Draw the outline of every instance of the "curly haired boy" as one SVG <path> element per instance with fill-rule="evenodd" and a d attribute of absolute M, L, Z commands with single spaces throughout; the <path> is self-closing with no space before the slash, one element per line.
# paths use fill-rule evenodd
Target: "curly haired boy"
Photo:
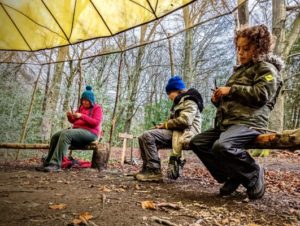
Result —
<path fill-rule="evenodd" d="M 212 103 L 217 107 L 217 112 L 215 122 L 215 127 L 197 135 L 192 139 L 190 144 L 192 149 L 204 164 L 216 180 L 224 185 L 220 189 L 220 195 L 224 196 L 231 195 L 241 184 L 246 188 L 249 199 L 258 199 L 263 197 L 265 191 L 264 172 L 264 168 L 258 165 L 245 149 L 246 145 L 254 140 L 262 131 L 251 127 L 266 128 L 268 125 L 269 115 L 274 106 L 282 84 L 281 77 L 279 73 L 283 66 L 282 61 L 271 54 L 272 50 L 272 36 L 265 25 L 261 25 L 246 28 L 236 32 L 235 43 L 239 65 L 234 68 L 234 72 L 228 80 L 225 86 L 216 88 L 213 92 L 211 99 Z"/>

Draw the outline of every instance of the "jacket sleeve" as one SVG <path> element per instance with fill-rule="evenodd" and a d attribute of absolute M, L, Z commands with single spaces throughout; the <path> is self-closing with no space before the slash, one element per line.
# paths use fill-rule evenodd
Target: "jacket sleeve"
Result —
<path fill-rule="evenodd" d="M 103 115 L 102 108 L 100 107 L 96 107 L 93 111 L 93 113 L 91 117 L 87 115 L 83 114 L 81 115 L 81 119 L 83 120 L 89 125 L 93 127 L 94 127 L 98 125 L 102 122 Z"/>
<path fill-rule="evenodd" d="M 198 110 L 198 106 L 197 105 L 194 101 L 190 100 L 188 100 L 184 102 L 184 109 L 180 111 L 179 116 L 173 119 L 169 119 L 165 124 L 166 129 L 175 130 L 183 130 L 187 128 L 192 125 L 193 122 Z"/>
<path fill-rule="evenodd" d="M 69 122 L 73 124 L 76 120 L 73 116 L 67 116 Z"/>
<path fill-rule="evenodd" d="M 273 96 L 276 92 L 278 84 L 277 77 L 277 73 L 265 66 L 260 68 L 259 68 L 254 79 L 253 85 L 245 85 L 233 84 L 230 91 L 229 96 L 229 98 L 237 99 L 241 99 L 243 102 L 248 103 L 255 106 L 260 107 L 264 106 Z"/>

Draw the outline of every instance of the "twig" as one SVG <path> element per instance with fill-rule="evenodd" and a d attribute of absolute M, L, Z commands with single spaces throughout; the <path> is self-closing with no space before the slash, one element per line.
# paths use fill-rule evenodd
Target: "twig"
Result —
<path fill-rule="evenodd" d="M 178 226 L 178 225 L 167 220 L 159 218 L 155 216 L 152 216 L 151 219 L 156 222 L 164 225 L 173 226 Z"/>
<path fill-rule="evenodd" d="M 179 210 L 181 208 L 177 205 L 172 203 L 160 203 L 155 205 L 158 207 L 168 207 L 172 208 L 176 210 Z"/>
<path fill-rule="evenodd" d="M 97 224 L 92 221 L 89 221 L 88 223 L 93 226 L 99 226 Z"/>
<path fill-rule="evenodd" d="M 106 195 L 104 194 L 102 194 L 102 208 L 104 208 L 106 200 Z"/>

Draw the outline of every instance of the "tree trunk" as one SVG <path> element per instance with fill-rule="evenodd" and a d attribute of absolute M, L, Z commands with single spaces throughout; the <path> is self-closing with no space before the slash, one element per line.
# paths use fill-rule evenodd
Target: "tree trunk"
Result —
<path fill-rule="evenodd" d="M 22 143 L 24 142 L 26 133 L 27 132 L 27 128 L 30 118 L 34 102 L 38 85 L 39 79 L 42 73 L 42 66 L 40 66 L 40 68 L 37 79 L 36 80 L 34 85 L 33 92 L 29 108 L 28 112 L 23 125 L 22 128 L 19 142 Z M 16 156 L 16 160 L 18 160 L 19 156 L 19 151 L 18 149 Z"/>
<path fill-rule="evenodd" d="M 283 52 L 285 44 L 285 28 L 286 12 L 286 8 L 285 1 L 272 0 L 272 5 L 273 14 L 272 23 L 272 32 L 275 37 L 276 37 L 276 41 L 274 51 L 275 54 L 283 57 Z M 273 130 L 281 131 L 283 130 L 284 114 L 284 93 L 281 91 L 278 97 L 275 105 L 273 110 L 270 115 L 269 128 Z M 286 76 L 284 71 L 281 72 L 282 79 L 283 81 Z"/>
<path fill-rule="evenodd" d="M 80 102 L 81 98 L 81 94 L 83 79 L 82 71 L 82 67 L 81 60 L 79 62 L 79 78 L 78 91 L 78 95 L 77 108 L 79 108 L 81 104 Z"/>
<path fill-rule="evenodd" d="M 248 1 L 246 0 L 238 0 L 238 12 L 237 17 L 238 15 L 237 23 L 238 21 L 237 28 L 240 29 L 241 29 L 247 26 L 248 26 L 249 22 L 249 16 Z"/>
<path fill-rule="evenodd" d="M 75 63 L 72 61 L 69 63 L 70 67 L 70 75 L 68 79 L 67 77 L 67 83 L 65 96 L 63 106 L 63 112 L 65 113 L 69 111 L 73 110 L 73 106 L 70 106 L 71 89 L 73 85 L 73 82 L 77 72 L 77 67 L 73 65 Z M 66 128 L 68 124 L 67 116 L 63 115 L 62 124 L 62 128 Z"/>
<path fill-rule="evenodd" d="M 188 87 L 190 87 L 192 79 L 192 53 L 193 35 L 193 31 L 194 30 L 190 29 L 185 32 L 184 49 L 184 53 L 183 72 L 183 79 Z M 190 16 L 190 12 L 189 7 L 185 7 L 183 10 L 184 21 L 185 27 L 186 28 L 190 27 L 191 23 Z"/>
<path fill-rule="evenodd" d="M 170 38 L 168 38 L 168 42 L 169 56 L 170 65 L 171 75 L 173 77 L 175 73 L 174 64 L 173 52 L 172 43 L 172 39 Z"/>
<path fill-rule="evenodd" d="M 58 63 L 55 65 L 54 76 L 53 81 L 52 81 L 48 96 L 48 101 L 46 105 L 46 109 L 45 114 L 43 118 L 41 129 L 41 136 L 42 140 L 47 141 L 50 139 L 52 127 L 53 127 L 55 119 L 56 109 L 59 97 L 60 92 L 60 88 L 62 80 L 63 71 L 64 63 Z M 58 52 L 58 56 L 57 61 L 61 61 L 64 60 L 67 54 L 68 50 L 68 46 L 64 47 L 61 47 Z"/>
<path fill-rule="evenodd" d="M 123 55 L 124 54 L 123 51 L 120 55 L 120 59 L 119 63 L 118 72 L 117 84 L 116 91 L 115 101 L 112 115 L 110 131 L 109 138 L 109 143 L 108 158 L 107 158 L 109 161 L 111 151 L 113 135 L 114 134 L 116 119 L 116 114 L 118 106 L 119 96 L 119 92 L 121 80 L 122 71 Z"/>
<path fill-rule="evenodd" d="M 124 132 L 130 133 L 130 131 L 132 120 L 134 113 L 136 102 L 138 90 L 138 87 L 140 80 L 142 68 L 142 59 L 144 55 L 145 51 L 145 46 L 141 46 L 138 51 L 138 55 L 136 59 L 134 69 L 132 73 L 132 77 L 130 77 L 128 95 L 127 102 L 128 100 L 128 106 L 126 112 L 126 117 L 124 129 Z"/>

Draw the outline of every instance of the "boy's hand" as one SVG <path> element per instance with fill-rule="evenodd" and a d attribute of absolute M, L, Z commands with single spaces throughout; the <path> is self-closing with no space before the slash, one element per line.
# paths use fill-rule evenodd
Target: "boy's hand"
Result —
<path fill-rule="evenodd" d="M 164 123 L 161 123 L 157 125 L 154 127 L 157 129 L 164 129 L 165 127 Z"/>
<path fill-rule="evenodd" d="M 220 98 L 224 96 L 227 96 L 229 93 L 231 89 L 231 87 L 220 87 L 215 90 L 214 91 L 214 92 L 211 99 L 212 99 L 213 102 L 215 102 L 219 101 Z"/>

